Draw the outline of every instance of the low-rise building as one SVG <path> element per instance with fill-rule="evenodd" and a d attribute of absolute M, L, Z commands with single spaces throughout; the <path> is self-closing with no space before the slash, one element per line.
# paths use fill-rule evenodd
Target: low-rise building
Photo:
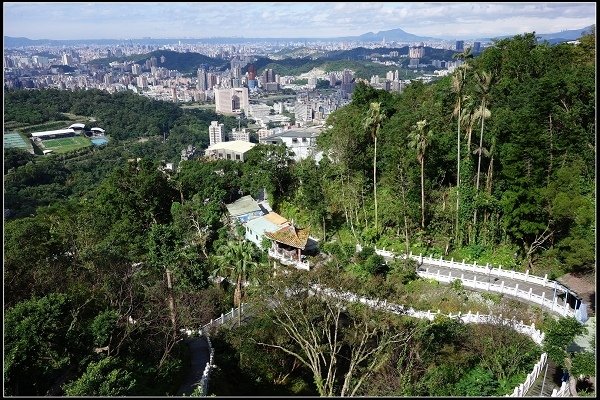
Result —
<path fill-rule="evenodd" d="M 263 209 L 259 205 L 257 201 L 249 195 L 242 197 L 234 202 L 226 205 L 226 207 L 231 218 L 240 222 L 243 224 L 255 218 L 263 216 L 265 214 Z"/>
<path fill-rule="evenodd" d="M 205 151 L 205 157 L 212 159 L 226 159 L 244 162 L 246 153 L 253 148 L 257 144 L 244 141 L 231 141 L 229 142 L 222 142 L 209 146 Z"/>
<path fill-rule="evenodd" d="M 312 128 L 292 129 L 282 131 L 260 139 L 260 143 L 275 144 L 285 144 L 294 154 L 294 160 L 297 161 L 310 157 L 314 154 L 316 147 L 316 140 L 320 133 L 322 127 L 310 127 Z"/>

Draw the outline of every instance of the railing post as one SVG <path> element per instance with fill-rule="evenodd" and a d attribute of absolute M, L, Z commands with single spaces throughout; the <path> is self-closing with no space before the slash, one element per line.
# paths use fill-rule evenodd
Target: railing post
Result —
<path fill-rule="evenodd" d="M 500 292 L 503 293 L 504 287 L 504 281 L 501 282 L 501 287 Z"/>
<path fill-rule="evenodd" d="M 461 281 L 464 281 L 464 273 L 461 273 Z"/>
<path fill-rule="evenodd" d="M 541 307 L 543 308 L 544 306 L 545 296 L 545 292 L 542 293 Z"/>
<path fill-rule="evenodd" d="M 529 281 L 528 280 L 529 273 L 529 269 L 527 269 L 525 275 L 525 282 Z"/>
<path fill-rule="evenodd" d="M 518 290 L 518 288 L 519 284 L 517 283 L 514 290 L 514 295 L 517 296 Z"/>

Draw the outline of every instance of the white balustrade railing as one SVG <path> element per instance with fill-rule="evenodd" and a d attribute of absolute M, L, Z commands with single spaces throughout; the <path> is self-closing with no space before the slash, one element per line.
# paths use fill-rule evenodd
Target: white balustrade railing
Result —
<path fill-rule="evenodd" d="M 374 308 L 379 309 L 397 314 L 406 315 L 423 319 L 434 320 L 437 315 L 444 315 L 452 319 L 459 319 L 465 323 L 486 323 L 509 326 L 515 330 L 530 337 L 537 345 L 541 345 L 545 336 L 543 332 L 535 328 L 535 324 L 527 325 L 522 322 L 524 321 L 516 322 L 515 320 L 503 319 L 501 314 L 500 316 L 491 315 L 473 314 L 469 311 L 466 315 L 459 312 L 456 314 L 441 314 L 439 310 L 437 312 L 427 311 L 419 311 L 398 304 L 390 303 L 376 299 L 370 299 L 362 297 L 350 292 L 337 292 L 329 288 L 324 288 L 319 285 L 313 285 L 311 293 L 322 293 L 328 296 L 352 302 L 359 302 Z M 547 361 L 547 353 L 542 353 L 539 360 L 534 366 L 532 371 L 527 376 L 525 382 L 517 386 L 511 394 L 506 396 L 517 397 L 523 397 L 535 382 Z"/>
<path fill-rule="evenodd" d="M 503 280 L 499 283 L 493 283 L 486 281 L 478 281 L 475 275 L 472 280 L 467 279 L 462 275 L 443 275 L 438 272 L 434 273 L 426 269 L 426 271 L 417 271 L 417 274 L 422 277 L 436 280 L 442 282 L 450 283 L 456 280 L 460 280 L 465 287 L 495 292 L 514 296 L 539 305 L 543 308 L 562 316 L 575 317 L 575 310 L 571 309 L 566 300 L 563 304 L 559 304 L 558 297 L 546 299 L 545 294 L 539 295 L 533 293 L 532 289 L 524 290 L 519 289 L 518 283 L 513 287 L 506 285 Z"/>
<path fill-rule="evenodd" d="M 425 268 L 425 272 L 418 269 L 417 274 L 422 277 L 449 283 L 460 278 L 464 286 L 482 290 L 492 291 L 517 297 L 538 304 L 542 307 L 562 316 L 575 316 L 576 310 L 572 309 L 567 301 L 566 296 L 563 304 L 559 304 L 556 296 L 552 299 L 545 299 L 545 292 L 541 296 L 533 293 L 531 289 L 527 291 L 519 289 L 517 284 L 513 287 L 506 286 L 502 280 L 500 284 L 495 283 L 478 281 L 476 275 L 470 280 L 464 278 L 464 272 L 470 272 L 480 274 L 484 271 L 489 281 L 493 276 L 495 282 L 503 277 L 534 284 L 566 292 L 570 290 L 556 281 L 548 280 L 547 275 L 541 277 L 530 275 L 528 270 L 524 273 L 511 270 L 502 269 L 501 264 L 497 269 L 490 265 L 478 266 L 476 262 L 467 265 L 464 260 L 461 262 L 444 260 L 443 257 L 435 258 L 431 256 L 415 255 L 411 252 L 408 257 L 418 262 L 421 268 Z M 406 259 L 405 253 L 398 255 L 390 251 L 375 248 L 375 253 L 384 257 Z M 428 266 L 433 267 L 437 266 L 456 270 L 454 275 L 451 270 L 449 275 L 440 274 L 439 270 L 435 273 L 429 272 Z M 360 251 L 362 246 L 358 245 L 356 249 Z"/>
<path fill-rule="evenodd" d="M 543 353 L 540 358 L 540 359 L 534 366 L 532 372 L 528 374 L 524 382 L 516 387 L 512 393 L 504 397 L 524 397 L 535 382 L 539 376 L 542 370 L 545 366 L 547 361 L 547 353 Z"/>
<path fill-rule="evenodd" d="M 572 396 L 570 388 L 569 383 L 568 381 L 563 381 L 560 388 L 558 389 L 553 389 L 551 396 L 552 397 L 570 397 Z"/>

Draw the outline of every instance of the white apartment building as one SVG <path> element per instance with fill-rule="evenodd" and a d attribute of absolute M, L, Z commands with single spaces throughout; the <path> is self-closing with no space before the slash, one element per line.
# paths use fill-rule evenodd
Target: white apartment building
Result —
<path fill-rule="evenodd" d="M 209 146 L 211 146 L 215 144 L 220 143 L 225 141 L 225 137 L 224 124 L 219 124 L 218 121 L 211 121 L 211 125 L 209 127 Z"/>

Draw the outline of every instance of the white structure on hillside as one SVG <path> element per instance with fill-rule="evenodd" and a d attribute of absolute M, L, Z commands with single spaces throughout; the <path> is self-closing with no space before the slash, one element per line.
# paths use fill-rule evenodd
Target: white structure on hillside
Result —
<path fill-rule="evenodd" d="M 217 143 L 208 147 L 205 151 L 205 156 L 211 159 L 223 159 L 239 161 L 244 161 L 246 153 L 257 144 L 243 141 L 231 141 L 229 142 L 225 142 Z"/>
<path fill-rule="evenodd" d="M 229 135 L 229 140 L 232 141 L 241 141 L 250 142 L 250 132 L 245 128 L 243 128 L 239 131 L 234 128 L 230 134 Z"/>
<path fill-rule="evenodd" d="M 260 143 L 277 144 L 285 144 L 287 148 L 293 151 L 294 155 L 294 160 L 298 161 L 315 155 L 316 147 L 316 140 L 320 133 L 322 127 L 311 127 L 313 128 L 308 128 L 284 130 L 282 131 L 260 139 Z"/>
<path fill-rule="evenodd" d="M 224 124 L 219 124 L 218 121 L 211 121 L 211 125 L 209 127 L 209 146 L 225 141 L 225 137 Z"/>

